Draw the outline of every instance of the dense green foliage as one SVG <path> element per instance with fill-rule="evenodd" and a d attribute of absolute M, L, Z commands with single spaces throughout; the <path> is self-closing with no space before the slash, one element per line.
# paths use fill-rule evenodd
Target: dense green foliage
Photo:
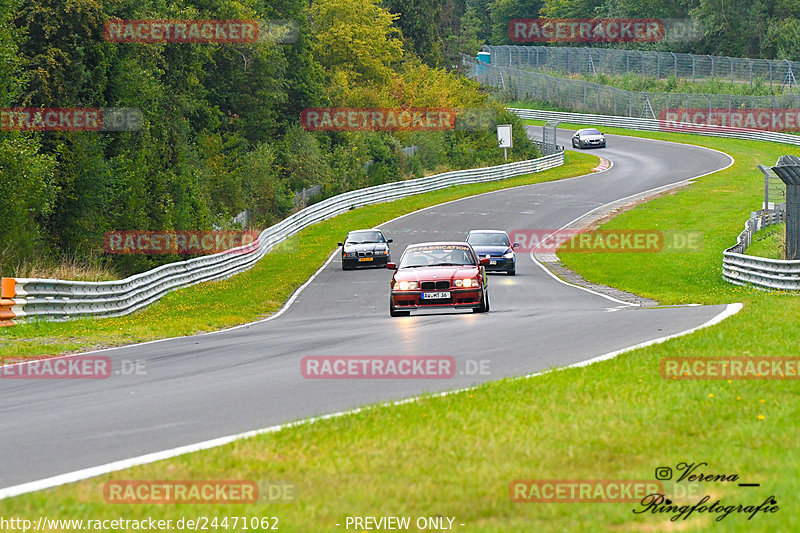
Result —
<path fill-rule="evenodd" d="M 13 0 L 0 5 L 0 106 L 5 107 L 124 107 L 141 109 L 145 122 L 139 132 L 0 132 L 0 275 L 13 275 L 19 261 L 61 261 L 63 257 L 100 260 L 124 275 L 181 258 L 174 256 L 103 256 L 103 235 L 110 230 L 153 230 L 231 228 L 236 214 L 248 209 L 252 226 L 265 227 L 288 215 L 296 207 L 295 194 L 306 187 L 321 186 L 324 197 L 359 187 L 418 176 L 444 168 L 466 168 L 503 162 L 493 129 L 414 134 L 377 132 L 338 133 L 308 132 L 299 125 L 303 108 L 319 106 L 485 107 L 490 105 L 475 83 L 421 63 L 413 54 L 406 57 L 393 15 L 375 0 L 192 0 Z M 282 44 L 263 40 L 248 44 L 180 43 L 154 44 L 108 42 L 103 35 L 103 24 L 110 19 L 247 19 L 295 21 L 299 30 L 297 42 Z M 538 150 L 522 136 L 511 155 L 523 159 L 539 156 Z M 496 121 L 520 123 L 495 104 Z M 418 151 L 409 157 L 400 149 L 417 144 Z"/>

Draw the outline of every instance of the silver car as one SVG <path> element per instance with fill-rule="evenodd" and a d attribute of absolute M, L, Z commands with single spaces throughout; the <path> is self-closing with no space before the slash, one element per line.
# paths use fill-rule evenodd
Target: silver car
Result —
<path fill-rule="evenodd" d="M 594 128 L 585 128 L 577 131 L 572 138 L 572 147 L 584 149 L 583 148 L 593 147 L 606 148 L 606 140 L 603 133 Z"/>

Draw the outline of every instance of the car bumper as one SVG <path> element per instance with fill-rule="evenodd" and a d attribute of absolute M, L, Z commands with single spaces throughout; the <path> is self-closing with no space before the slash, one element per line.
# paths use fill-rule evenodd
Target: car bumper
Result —
<path fill-rule="evenodd" d="M 452 296 L 448 299 L 442 299 L 426 300 L 421 298 L 422 291 L 391 291 L 392 306 L 397 310 L 409 310 L 433 308 L 475 308 L 481 306 L 482 294 L 482 288 L 475 289 L 451 289 L 447 291 Z"/>
<path fill-rule="evenodd" d="M 590 142 L 586 141 L 588 142 L 582 142 L 581 144 L 584 148 L 601 147 L 605 147 L 605 141 Z"/>
<path fill-rule="evenodd" d="M 356 268 L 361 267 L 367 268 L 376 266 L 385 268 L 390 259 L 390 255 L 383 255 L 379 256 L 373 256 L 371 261 L 359 261 L 359 259 L 366 259 L 357 257 L 351 258 L 341 258 L 344 266 Z"/>
<path fill-rule="evenodd" d="M 506 271 L 515 269 L 515 258 L 507 259 L 500 257 L 490 257 L 490 263 L 484 266 L 484 267 L 487 272 L 496 271 Z M 491 264 L 493 260 L 496 264 Z"/>

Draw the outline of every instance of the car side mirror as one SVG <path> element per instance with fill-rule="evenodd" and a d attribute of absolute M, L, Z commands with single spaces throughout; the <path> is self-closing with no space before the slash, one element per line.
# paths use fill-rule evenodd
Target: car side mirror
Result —
<path fill-rule="evenodd" d="M 341 246 L 339 247 L 343 246 L 343 243 L 342 242 L 338 242 L 338 246 Z"/>
<path fill-rule="evenodd" d="M 490 262 L 490 258 L 486 257 L 481 257 L 483 258 L 479 258 L 479 261 L 480 265 L 488 265 Z"/>
<path fill-rule="evenodd" d="M 396 263 L 392 262 L 388 262 L 386 265 L 387 269 L 396 270 Z"/>
<path fill-rule="evenodd" d="M 520 246 L 520 244 L 515 242 L 516 243 L 513 243 L 512 247 L 515 248 L 521 247 Z"/>
<path fill-rule="evenodd" d="M 393 241 L 393 239 L 389 239 L 388 238 L 387 243 L 392 243 Z"/>

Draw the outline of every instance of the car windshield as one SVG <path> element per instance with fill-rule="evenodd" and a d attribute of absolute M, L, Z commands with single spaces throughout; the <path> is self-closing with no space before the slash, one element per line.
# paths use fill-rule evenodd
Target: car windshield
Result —
<path fill-rule="evenodd" d="M 411 248 L 404 253 L 400 263 L 399 268 L 411 268 L 418 267 L 458 265 L 476 265 L 477 263 L 473 254 L 469 247 L 462 245 L 432 245 L 427 246 Z"/>
<path fill-rule="evenodd" d="M 376 243 L 385 243 L 386 241 L 381 231 L 360 231 L 349 233 L 346 240 L 346 244 Z"/>
<path fill-rule="evenodd" d="M 601 133 L 596 129 L 585 129 L 580 132 L 583 135 L 601 135 Z"/>
<path fill-rule="evenodd" d="M 500 233 L 470 233 L 466 241 L 473 246 L 509 246 L 509 241 L 507 235 Z"/>

